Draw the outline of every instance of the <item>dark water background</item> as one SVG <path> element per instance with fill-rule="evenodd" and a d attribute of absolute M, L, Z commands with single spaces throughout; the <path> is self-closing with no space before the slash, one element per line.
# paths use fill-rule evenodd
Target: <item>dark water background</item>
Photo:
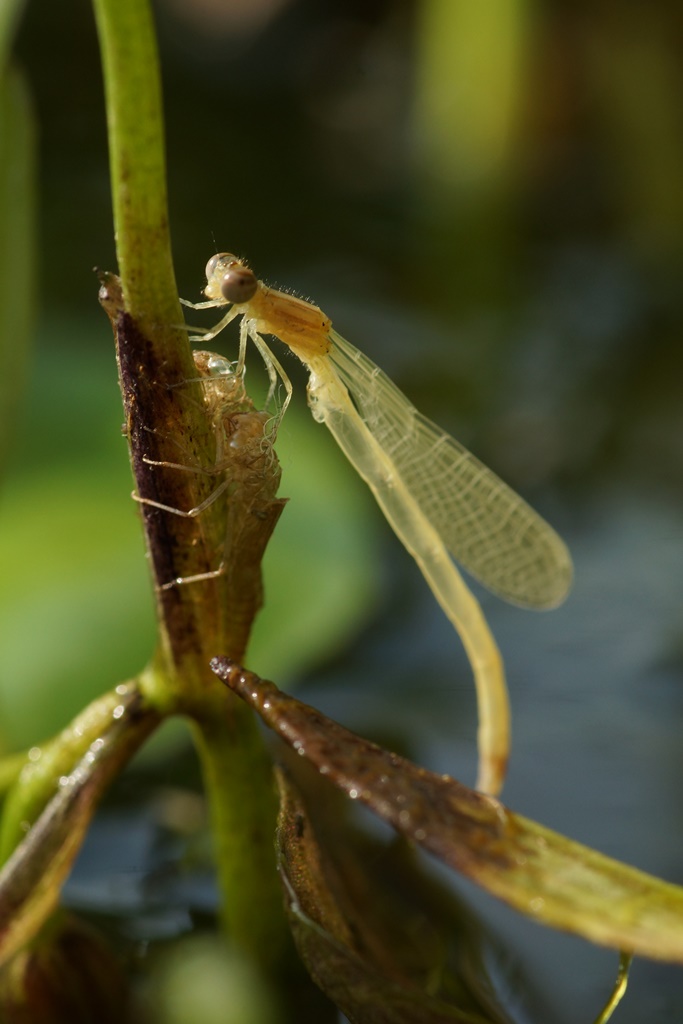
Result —
<path fill-rule="evenodd" d="M 259 276 L 315 299 L 345 336 L 375 359 L 424 411 L 469 446 L 548 517 L 567 540 L 575 561 L 576 583 L 564 607 L 542 615 L 511 608 L 481 593 L 484 609 L 505 658 L 513 706 L 514 748 L 504 799 L 510 807 L 595 848 L 681 885 L 681 709 L 683 700 L 682 371 L 683 287 L 683 17 L 678 4 L 542 3 L 491 24 L 482 11 L 406 2 L 167 3 L 157 4 L 167 117 L 171 222 L 180 295 L 199 298 L 205 260 L 218 248 L 246 254 Z M 41 146 L 41 283 L 38 331 L 0 521 L 5 523 L 14 615 L 4 639 L 3 742 L 7 748 L 39 741 L 66 722 L 85 700 L 139 667 L 153 643 L 151 609 L 129 488 L 108 325 L 97 309 L 93 264 L 114 269 L 102 96 L 96 42 L 88 4 L 28 4 L 17 49 L 35 95 Z M 256 646 L 255 665 L 358 732 L 393 740 L 431 769 L 473 782 L 475 707 L 467 660 L 418 573 L 340 465 L 337 487 L 351 496 L 345 523 L 320 544 L 347 547 L 363 570 L 348 573 L 303 542 L 279 574 L 273 602 L 317 604 L 316 573 L 338 581 L 326 629 L 310 619 L 311 652 Z M 215 905 L 211 878 L 199 871 L 180 885 L 161 870 L 170 849 L 159 839 L 158 822 L 121 799 L 103 812 L 67 892 L 75 905 L 132 914 L 124 929 L 136 940 L 180 934 Z M 612 983 L 617 955 L 540 928 L 466 887 L 552 1009 L 557 1024 L 591 1020 Z M 678 968 L 639 961 L 618 1022 L 683 1021 L 683 982 Z M 82 659 L 43 667 L 40 693 L 15 687 L 20 631 L 37 627 L 44 639 Z M 283 493 L 291 493 L 287 472 L 314 479 L 300 514 L 334 520 L 338 505 L 315 506 L 324 457 L 309 456 L 304 409 L 295 452 L 284 459 Z M 163 751 L 141 773 L 191 787 L 197 769 L 185 751 L 170 765 Z M 70 532 L 92 542 L 89 570 L 112 581 L 101 607 L 91 600 L 92 577 L 75 562 Z M 111 653 L 109 679 L 93 670 L 102 651 Z M 303 375 L 289 362 L 303 408 Z"/>

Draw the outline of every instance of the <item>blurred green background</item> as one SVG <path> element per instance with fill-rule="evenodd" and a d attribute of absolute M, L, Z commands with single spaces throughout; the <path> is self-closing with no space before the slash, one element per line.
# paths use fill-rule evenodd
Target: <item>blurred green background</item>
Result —
<path fill-rule="evenodd" d="M 462 440 L 547 516 L 568 541 L 576 562 L 576 585 L 565 607 L 537 616 L 480 595 L 506 661 L 513 702 L 514 749 L 505 800 L 515 809 L 631 863 L 681 884 L 680 741 L 683 581 L 682 529 L 683 9 L 677 0 L 641 4 L 537 0 L 161 0 L 156 4 L 167 116 L 171 225 L 180 295 L 199 299 L 205 261 L 218 249 L 246 255 L 259 277 L 315 300 L 342 334 L 377 361 L 423 411 Z M 110 329 L 98 307 L 93 265 L 115 270 L 101 79 L 90 5 L 29 0 L 14 49 L 33 96 L 39 136 L 39 243 L 34 346 L 23 366 L 6 337 L 2 391 L 12 412 L 0 500 L 0 742 L 6 751 L 37 742 L 65 724 L 85 701 L 140 668 L 154 644 L 151 598 L 125 451 Z M 281 431 L 282 493 L 292 497 L 267 557 L 267 608 L 258 626 L 250 664 L 364 734 L 393 742 L 432 769 L 474 780 L 475 705 L 468 664 L 423 581 L 304 404 L 305 375 L 288 359 L 298 398 Z M 551 1002 L 557 1024 L 590 1018 L 609 987 L 616 957 L 529 924 L 480 896 L 480 912 L 506 936 Z M 683 982 L 673 968 L 637 963 L 620 1022 L 683 1018 Z"/>

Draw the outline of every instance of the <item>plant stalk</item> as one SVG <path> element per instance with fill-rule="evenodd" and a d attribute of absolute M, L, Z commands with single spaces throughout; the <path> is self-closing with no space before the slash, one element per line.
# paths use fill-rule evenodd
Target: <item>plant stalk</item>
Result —
<path fill-rule="evenodd" d="M 144 695 L 164 714 L 179 712 L 190 716 L 203 768 L 214 833 L 225 925 L 232 943 L 272 965 L 282 944 L 284 914 L 278 889 L 273 844 L 275 813 L 270 766 L 256 724 L 220 686 L 208 668 L 210 658 L 220 651 L 242 659 L 250 622 L 244 623 L 244 608 L 257 609 L 260 590 L 260 558 L 278 513 L 271 514 L 268 533 L 257 543 L 241 544 L 241 538 L 258 518 L 246 489 L 209 503 L 199 515 L 190 518 L 159 509 L 158 503 L 183 512 L 203 504 L 226 474 L 216 475 L 217 430 L 226 430 L 225 422 L 208 410 L 207 389 L 200 383 L 185 332 L 174 326 L 183 321 L 172 268 L 168 222 L 160 77 L 152 16 L 147 0 L 93 0 L 102 53 L 110 142 L 110 159 L 119 278 L 102 273 L 101 299 L 114 328 L 132 464 L 138 495 L 158 505 L 140 504 L 156 591 L 160 644 L 156 657 L 140 678 Z M 226 524 L 238 523 L 225 572 L 216 572 L 226 550 Z M 173 582 L 192 576 L 200 580 L 186 584 Z"/>

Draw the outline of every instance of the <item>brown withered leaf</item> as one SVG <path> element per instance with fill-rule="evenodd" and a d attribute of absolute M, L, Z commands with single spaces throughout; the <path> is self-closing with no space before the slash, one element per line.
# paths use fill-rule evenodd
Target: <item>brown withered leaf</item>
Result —
<path fill-rule="evenodd" d="M 127 436 L 147 548 L 156 584 L 157 611 L 165 639 L 163 645 L 177 663 L 183 665 L 189 650 L 206 662 L 205 649 L 215 649 L 216 637 L 222 648 L 238 658 L 244 652 L 255 614 L 262 602 L 261 558 L 286 501 L 276 498 L 281 474 L 273 446 L 274 434 L 265 427 L 271 417 L 257 411 L 243 388 L 241 378 L 220 369 L 229 362 L 210 352 L 196 353 L 193 360 L 186 339 L 182 344 L 167 321 L 163 346 L 160 331 L 133 318 L 126 305 L 120 280 L 109 272 L 99 272 L 101 301 L 114 330 Z M 202 579 L 202 587 L 176 585 L 178 580 Z"/>
<path fill-rule="evenodd" d="M 320 837 L 308 816 L 302 796 L 286 772 L 277 770 L 280 804 L 277 834 L 278 861 L 292 933 L 300 955 L 314 981 L 354 1024 L 506 1024 L 511 1020 L 497 1000 L 482 965 L 480 932 L 470 915 L 442 892 L 428 892 L 425 880 L 421 879 L 405 843 L 392 850 L 360 836 L 337 818 L 326 815 L 326 824 Z"/>
<path fill-rule="evenodd" d="M 129 997 L 128 986 L 119 959 L 103 937 L 92 927 L 70 914 L 62 913 L 53 918 L 39 936 L 0 969 L 0 1018 L 4 1024 L 79 1024 L 92 1021 L 102 1024 L 118 1024 L 129 1019 L 128 1010 Z"/>
<path fill-rule="evenodd" d="M 214 658 L 212 668 L 223 681 L 255 708 L 265 722 L 334 784 L 393 826 L 396 830 L 519 911 L 543 924 L 574 933 L 599 944 L 657 959 L 683 962 L 683 889 L 614 860 L 508 810 L 501 802 L 471 790 L 450 777 L 436 775 L 351 733 L 333 721 L 224 658 Z"/>

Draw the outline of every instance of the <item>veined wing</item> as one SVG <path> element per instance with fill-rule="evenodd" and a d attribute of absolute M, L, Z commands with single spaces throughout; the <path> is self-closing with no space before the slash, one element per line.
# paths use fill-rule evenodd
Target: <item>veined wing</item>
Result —
<path fill-rule="evenodd" d="M 420 414 L 380 368 L 334 331 L 329 331 L 333 344 L 330 357 L 373 437 L 388 456 L 405 485 L 450 552 L 477 579 L 496 594 L 516 604 L 537 608 L 550 608 L 560 603 L 568 592 L 572 577 L 571 559 L 562 538 L 526 502 L 458 442 Z"/>

